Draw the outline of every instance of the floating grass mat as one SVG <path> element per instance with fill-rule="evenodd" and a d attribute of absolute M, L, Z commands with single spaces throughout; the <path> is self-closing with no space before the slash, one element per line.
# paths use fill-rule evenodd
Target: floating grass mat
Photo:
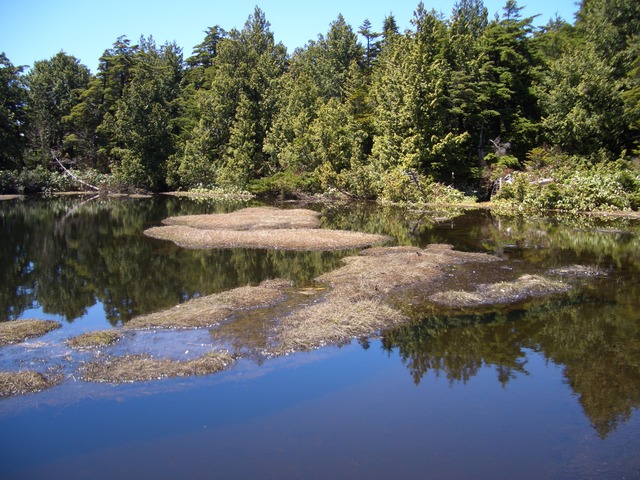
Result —
<path fill-rule="evenodd" d="M 206 230 L 185 226 L 166 226 L 149 228 L 143 233 L 154 238 L 172 241 L 179 246 L 192 249 L 235 248 L 272 249 L 300 251 L 324 251 L 359 248 L 363 248 L 388 241 L 389 237 L 381 235 L 349 231 L 316 229 L 289 229 L 240 231 L 232 230 Z"/>
<path fill-rule="evenodd" d="M 116 383 L 116 384 L 176 377 L 206 375 L 218 372 L 230 366 L 236 359 L 227 352 L 211 352 L 197 359 L 186 361 L 179 361 L 167 359 L 156 359 L 146 355 L 130 355 L 93 361 L 81 368 L 81 375 L 83 380 L 94 382 Z"/>
<path fill-rule="evenodd" d="M 28 370 L 17 372 L 0 372 L 0 398 L 38 392 L 49 388 L 59 383 L 62 379 L 62 375 L 56 375 L 47 377 L 38 372 Z"/>
<path fill-rule="evenodd" d="M 320 213 L 312 210 L 304 209 L 280 209 L 273 207 L 252 207 L 225 214 L 191 215 L 169 217 L 161 222 L 165 225 L 180 225 L 203 229 L 246 230 L 277 229 L 314 229 L 320 227 Z"/>
<path fill-rule="evenodd" d="M 407 320 L 401 313 L 380 300 L 370 299 L 355 300 L 343 299 L 332 295 L 323 301 L 295 311 L 289 316 L 283 319 L 278 328 L 279 332 L 273 353 L 280 354 L 303 350 L 309 350 L 327 345 L 348 343 L 352 338 L 365 337 L 400 324 Z"/>
<path fill-rule="evenodd" d="M 22 342 L 28 339 L 42 336 L 51 331 L 61 327 L 58 322 L 50 320 L 24 319 L 4 322 L 0 323 L 0 346 Z"/>
<path fill-rule="evenodd" d="M 333 287 L 321 301 L 300 308 L 281 319 L 273 340 L 273 353 L 280 354 L 298 350 L 308 350 L 330 344 L 344 343 L 354 338 L 368 336 L 410 320 L 392 305 L 390 299 L 404 289 L 418 285 L 425 289 L 431 286 L 444 275 L 444 269 L 453 265 L 501 262 L 499 258 L 485 254 L 458 252 L 449 245 L 430 245 L 425 250 L 415 247 L 384 247 L 368 249 L 355 256 L 345 258 L 343 267 L 320 276 L 317 280 Z"/>
<path fill-rule="evenodd" d="M 123 326 L 127 329 L 176 328 L 201 328 L 213 326 L 232 315 L 235 311 L 260 308 L 278 303 L 286 298 L 286 289 L 293 284 L 288 280 L 276 279 L 274 280 L 267 280 L 256 286 L 241 287 L 228 291 L 190 300 L 167 310 L 133 318 Z"/>
<path fill-rule="evenodd" d="M 437 304 L 449 307 L 472 307 L 516 303 L 533 298 L 547 295 L 567 292 L 571 288 L 567 285 L 538 275 L 524 275 L 514 281 L 510 282 L 500 282 L 492 284 L 479 284 L 475 292 L 461 290 L 440 292 L 430 295 L 429 300 Z"/>
<path fill-rule="evenodd" d="M 419 284 L 430 284 L 444 275 L 444 270 L 448 267 L 470 263 L 486 263 L 501 262 L 500 258 L 486 254 L 462 252 L 454 250 L 451 245 L 439 244 L 432 244 L 423 250 L 417 247 L 382 247 L 365 250 L 358 255 L 344 258 L 345 266 L 322 275 L 318 280 L 330 284 L 339 292 L 348 296 L 362 296 L 364 299 L 388 294 L 398 289 Z"/>
<path fill-rule="evenodd" d="M 221 248 L 239 248 L 274 249 L 304 251 L 323 251 L 369 247 L 390 240 L 388 236 L 341 230 L 320 229 L 319 213 L 311 210 L 303 209 L 284 210 L 271 207 L 245 208 L 228 214 L 199 215 L 172 217 L 163 220 L 164 226 L 155 227 L 145 230 L 146 235 L 154 238 L 171 241 L 181 247 L 198 249 Z"/>
<path fill-rule="evenodd" d="M 101 331 L 88 332 L 69 339 L 65 342 L 69 347 L 80 349 L 89 349 L 103 347 L 111 345 L 119 341 L 122 335 L 118 332 L 114 330 L 105 330 Z"/>

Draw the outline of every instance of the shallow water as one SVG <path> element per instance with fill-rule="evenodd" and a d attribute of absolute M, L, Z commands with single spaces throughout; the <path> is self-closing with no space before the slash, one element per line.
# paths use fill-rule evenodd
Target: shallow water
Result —
<path fill-rule="evenodd" d="M 118 327 L 135 315 L 167 308 L 184 300 L 276 277 L 290 278 L 303 287 L 319 275 L 340 265 L 340 258 L 353 252 L 310 253 L 255 250 L 191 251 L 142 236 L 143 230 L 170 215 L 228 211 L 245 206 L 167 197 L 150 199 L 86 200 L 75 198 L 0 202 L 0 318 L 5 321 L 18 318 L 51 318 L 63 323 L 63 328 L 24 343 L 0 348 L 0 370 L 32 369 L 64 372 L 65 382 L 45 392 L 0 400 L 0 478 L 406 478 L 504 479 L 640 478 L 640 259 L 640 225 L 632 220 L 560 219 L 514 219 L 485 212 L 416 212 L 368 206 L 322 207 L 324 226 L 389 234 L 397 244 L 423 246 L 440 241 L 459 249 L 495 254 L 511 261 L 518 272 L 543 273 L 573 285 L 572 294 L 497 311 L 451 316 L 425 309 L 415 294 L 406 298 L 416 322 L 374 338 L 275 359 L 250 355 L 227 371 L 206 377 L 184 378 L 122 385 L 90 384 L 77 379 L 77 367 L 96 354 L 67 349 L 63 340 L 86 331 Z M 144 352 L 183 360 L 225 345 L 225 339 L 204 330 L 137 334 L 102 353 Z M 598 267 L 606 276 L 552 276 L 550 270 L 576 264 Z"/>

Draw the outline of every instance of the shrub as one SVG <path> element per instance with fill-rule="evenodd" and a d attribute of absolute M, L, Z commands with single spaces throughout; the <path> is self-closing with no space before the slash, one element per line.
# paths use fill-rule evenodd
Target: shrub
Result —
<path fill-rule="evenodd" d="M 629 162 L 623 159 L 614 162 L 602 161 L 594 164 L 583 159 L 561 155 L 547 155 L 543 160 L 538 152 L 530 157 L 529 172 L 515 172 L 511 174 L 512 182 L 504 183 L 493 199 L 497 202 L 516 206 L 520 210 L 545 210 L 554 209 L 573 212 L 584 211 L 594 211 L 637 210 L 640 204 L 640 172 Z M 531 165 L 545 165 L 537 170 L 532 170 Z"/>
<path fill-rule="evenodd" d="M 382 185 L 380 198 L 383 202 L 406 204 L 447 203 L 459 203 L 475 201 L 475 198 L 465 196 L 464 193 L 452 187 L 439 183 L 435 182 L 430 178 L 412 171 L 407 172 L 401 169 L 395 169 L 386 174 L 382 180 Z"/>

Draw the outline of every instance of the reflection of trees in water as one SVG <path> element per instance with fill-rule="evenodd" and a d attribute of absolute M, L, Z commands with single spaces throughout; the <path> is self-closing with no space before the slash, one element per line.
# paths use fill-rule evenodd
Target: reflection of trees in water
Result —
<path fill-rule="evenodd" d="M 562 305 L 553 303 L 523 312 L 479 317 L 453 318 L 434 317 L 384 334 L 383 345 L 387 350 L 397 349 L 416 383 L 430 371 L 438 375 L 444 374 L 451 383 L 466 382 L 484 366 L 495 368 L 498 381 L 505 386 L 516 373 L 526 374 L 526 348 L 541 352 L 547 359 L 564 366 L 564 375 L 598 434 L 603 438 L 615 430 L 618 424 L 629 419 L 634 409 L 640 408 L 640 365 L 637 360 L 640 356 L 640 327 L 637 300 L 640 296 L 640 282 L 629 279 L 624 282 L 614 280 L 602 287 L 598 294 L 601 298 L 598 303 L 588 300 Z"/>
<path fill-rule="evenodd" d="M 493 215 L 492 221 L 476 225 L 474 235 L 481 239 L 484 249 L 500 254 L 507 250 L 517 250 L 523 259 L 533 263 L 558 260 L 586 261 L 607 268 L 633 267 L 636 271 L 640 270 L 640 257 L 637 253 L 640 249 L 640 221 L 626 218 L 604 218 L 581 216 L 565 216 L 542 219 L 531 219 L 520 217 L 509 217 Z"/>
<path fill-rule="evenodd" d="M 431 318 L 384 335 L 384 347 L 398 349 L 416 383 L 429 371 L 444 375 L 453 383 L 468 381 L 485 365 L 495 368 L 498 381 L 505 385 L 517 374 L 526 374 L 526 348 L 540 351 L 549 359 L 563 366 L 566 377 L 599 435 L 606 436 L 640 407 L 640 342 L 638 304 L 640 281 L 624 276 L 640 270 L 638 223 L 622 220 L 529 220 L 493 217 L 488 212 L 475 212 L 436 221 L 435 214 L 359 205 L 344 209 L 328 207 L 323 211 L 325 226 L 394 235 L 399 244 L 453 243 L 460 249 L 482 249 L 502 254 L 508 249 L 520 249 L 518 255 L 539 269 L 583 260 L 614 270 L 611 277 L 587 283 L 583 293 L 586 302 L 566 305 L 553 304 L 517 313 L 460 318 Z M 114 324 L 140 314 L 164 309 L 193 297 L 222 291 L 241 285 L 256 284 L 267 278 L 282 277 L 305 283 L 340 264 L 341 253 L 241 250 L 193 251 L 144 237 L 143 230 L 167 217 L 182 214 L 223 213 L 246 205 L 158 197 L 146 200 L 61 198 L 0 202 L 0 321 L 17 317 L 25 310 L 39 304 L 48 313 L 62 315 L 70 321 L 81 316 L 98 301 L 103 302 L 107 318 Z"/>
<path fill-rule="evenodd" d="M 0 269 L 0 321 L 17 317 L 26 309 L 39 304 L 46 313 L 63 315 L 69 322 L 81 316 L 98 301 L 103 302 L 107 318 L 115 325 L 136 315 L 170 307 L 195 296 L 223 291 L 240 285 L 255 284 L 267 278 L 284 277 L 305 283 L 339 264 L 339 253 L 266 251 L 260 250 L 185 250 L 168 243 L 146 238 L 144 229 L 171 215 L 225 212 L 244 205 L 200 202 L 161 197 L 152 199 L 98 199 L 88 202 L 80 198 L 57 198 L 0 203 L 0 264 L 6 267 Z"/>

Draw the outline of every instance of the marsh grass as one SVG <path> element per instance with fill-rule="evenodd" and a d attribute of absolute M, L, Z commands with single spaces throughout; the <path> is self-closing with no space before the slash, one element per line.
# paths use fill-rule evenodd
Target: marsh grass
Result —
<path fill-rule="evenodd" d="M 566 284 L 537 275 L 523 275 L 514 281 L 508 282 L 500 282 L 492 284 L 480 284 L 474 292 L 459 290 L 452 290 L 436 293 L 429 296 L 429 300 L 437 304 L 449 307 L 474 307 L 488 305 L 508 304 L 515 303 L 537 297 L 566 292 L 571 288 Z"/>
<path fill-rule="evenodd" d="M 181 247 L 198 249 L 231 248 L 277 249 L 299 251 L 324 251 L 355 248 L 362 248 L 388 241 L 389 237 L 381 235 L 339 230 L 320 229 L 319 213 L 311 210 L 303 209 L 295 209 L 285 210 L 272 207 L 257 207 L 243 209 L 227 214 L 197 215 L 170 217 L 163 221 L 164 226 L 155 227 L 145 230 L 145 235 L 158 239 L 171 241 Z"/>
<path fill-rule="evenodd" d="M 101 331 L 88 332 L 69 339 L 65 342 L 69 347 L 80 349 L 87 349 L 103 347 L 111 345 L 119 341 L 122 335 L 118 331 L 112 330 L 105 330 Z"/>
<path fill-rule="evenodd" d="M 0 323 L 0 346 L 22 342 L 28 339 L 42 336 L 51 331 L 61 327 L 58 322 L 50 320 L 27 319 L 23 320 L 18 320 L 3 322 Z"/>
<path fill-rule="evenodd" d="M 165 219 L 162 223 L 166 225 L 180 225 L 203 229 L 248 230 L 275 229 L 314 229 L 320 227 L 319 212 L 306 209 L 281 209 L 273 207 L 249 207 L 234 212 L 223 214 L 194 215 L 176 216 Z"/>
<path fill-rule="evenodd" d="M 155 227 L 145 230 L 145 235 L 158 239 L 171 241 L 184 248 L 200 249 L 229 248 L 274 249 L 297 251 L 325 251 L 358 248 L 363 248 L 388 241 L 389 237 L 381 235 L 339 230 L 311 229 L 288 229 L 280 228 L 276 229 L 232 230 L 228 229 L 210 230 L 181 225 L 168 225 L 170 226 Z"/>
<path fill-rule="evenodd" d="M 47 377 L 38 372 L 26 370 L 18 372 L 0 372 L 0 398 L 38 392 L 49 388 L 59 383 L 62 379 L 62 375 L 54 375 Z"/>
<path fill-rule="evenodd" d="M 390 300 L 405 288 L 418 285 L 425 287 L 431 285 L 442 276 L 446 267 L 468 263 L 489 263 L 501 260 L 489 255 L 454 251 L 450 245 L 431 245 L 424 250 L 416 247 L 384 247 L 368 249 L 357 255 L 343 259 L 345 266 L 320 276 L 317 280 L 329 284 L 332 288 L 321 301 L 295 310 L 289 315 L 284 317 L 277 329 L 274 349 L 276 353 L 317 348 L 329 344 L 341 344 L 354 338 L 372 335 L 382 330 L 394 327 L 410 319 L 391 305 Z"/>
<path fill-rule="evenodd" d="M 228 352 L 211 352 L 196 359 L 185 361 L 179 361 L 168 359 L 156 359 L 147 355 L 130 355 L 92 361 L 80 369 L 83 380 L 94 382 L 114 383 L 116 384 L 176 377 L 206 375 L 218 372 L 230 366 L 236 359 Z"/>
<path fill-rule="evenodd" d="M 127 329 L 172 328 L 176 329 L 212 327 L 232 315 L 235 311 L 266 307 L 277 303 L 286 299 L 286 289 L 292 286 L 290 281 L 279 279 L 265 280 L 259 286 L 246 286 L 215 294 L 193 299 L 170 309 L 133 318 L 123 326 Z"/>
<path fill-rule="evenodd" d="M 381 301 L 373 299 L 351 300 L 332 296 L 323 301 L 295 311 L 283 319 L 278 328 L 277 345 L 274 349 L 274 353 L 280 354 L 302 350 L 309 350 L 331 344 L 343 344 L 354 338 L 369 336 L 383 330 L 400 324 L 407 319 L 396 310 Z"/>

